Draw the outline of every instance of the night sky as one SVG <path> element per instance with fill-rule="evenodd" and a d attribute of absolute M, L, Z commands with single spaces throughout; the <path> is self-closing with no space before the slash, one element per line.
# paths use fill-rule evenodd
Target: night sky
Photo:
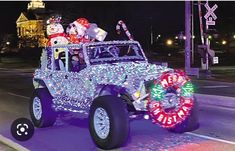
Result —
<path fill-rule="evenodd" d="M 47 10 L 56 10 L 60 12 L 64 11 L 68 11 L 72 14 L 69 19 L 73 22 L 75 20 L 80 17 L 85 17 L 91 22 L 97 23 L 99 27 L 103 28 L 107 31 L 112 35 L 115 31 L 115 27 L 118 20 L 121 19 L 126 23 L 130 31 L 133 35 L 138 40 L 149 35 L 151 23 L 155 34 L 175 33 L 176 35 L 180 31 L 184 31 L 184 1 L 164 2 L 160 1 L 142 2 L 73 2 L 61 2 L 49 1 L 45 2 Z M 0 34 L 7 33 L 16 33 L 15 24 L 16 20 L 19 16 L 21 11 L 26 11 L 28 2 L 23 2 L 19 1 L 15 2 L 10 1 L 8 2 L 0 2 L 0 11 L 1 23 Z M 218 10 L 216 10 L 216 14 L 218 18 L 217 26 L 220 27 L 224 23 L 231 23 L 233 19 L 235 12 L 234 5 L 235 7 L 235 2 L 216 2 L 219 6 Z M 197 9 L 196 5 L 194 9 Z"/>

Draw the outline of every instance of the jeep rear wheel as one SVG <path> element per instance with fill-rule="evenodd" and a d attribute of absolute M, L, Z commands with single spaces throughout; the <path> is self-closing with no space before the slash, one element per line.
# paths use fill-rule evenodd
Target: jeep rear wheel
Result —
<path fill-rule="evenodd" d="M 54 110 L 52 108 L 52 101 L 53 97 L 50 94 L 48 90 L 44 88 L 40 88 L 35 90 L 32 97 L 30 101 L 30 115 L 33 122 L 36 127 L 46 127 L 51 126 L 55 123 L 56 119 L 56 114 Z"/>
<path fill-rule="evenodd" d="M 93 102 L 90 109 L 89 120 L 89 129 L 93 140 L 97 146 L 103 149 L 112 149 L 118 147 L 120 147 L 127 140 L 129 132 L 129 120 L 126 108 L 124 103 L 122 99 L 114 96 L 101 96 L 97 98 L 93 101 Z"/>

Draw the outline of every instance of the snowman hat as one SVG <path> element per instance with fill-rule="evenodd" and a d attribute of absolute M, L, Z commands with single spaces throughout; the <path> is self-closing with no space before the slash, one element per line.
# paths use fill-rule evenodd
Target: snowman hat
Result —
<path fill-rule="evenodd" d="M 81 25 L 86 28 L 89 28 L 90 24 L 88 20 L 85 18 L 79 18 L 74 22 L 76 22 L 75 25 L 77 23 Z"/>
<path fill-rule="evenodd" d="M 58 16 L 52 16 L 47 20 L 47 24 L 58 23 L 60 23 L 62 18 L 63 17 L 56 15 Z"/>

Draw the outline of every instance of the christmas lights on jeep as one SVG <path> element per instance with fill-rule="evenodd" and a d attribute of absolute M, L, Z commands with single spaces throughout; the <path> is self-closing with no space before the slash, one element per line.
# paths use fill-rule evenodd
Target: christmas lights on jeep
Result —
<path fill-rule="evenodd" d="M 184 72 L 180 70 L 176 70 L 163 66 L 149 63 L 139 42 L 132 40 L 123 41 L 113 41 L 93 42 L 55 46 L 46 47 L 42 52 L 40 68 L 35 71 L 33 80 L 35 91 L 30 103 L 30 112 L 33 123 L 37 127 L 46 127 L 51 126 L 55 123 L 58 111 L 76 112 L 84 118 L 89 118 L 89 129 L 93 140 L 97 146 L 103 149 L 110 149 L 122 146 L 127 139 L 129 132 L 129 117 L 141 116 L 173 132 L 181 133 L 187 131 L 191 131 L 198 128 L 197 108 L 197 103 L 193 95 L 194 89 L 190 80 Z"/>

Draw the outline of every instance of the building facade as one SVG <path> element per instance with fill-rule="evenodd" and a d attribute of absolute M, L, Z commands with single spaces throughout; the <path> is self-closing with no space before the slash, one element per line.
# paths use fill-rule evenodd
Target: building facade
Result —
<path fill-rule="evenodd" d="M 45 29 L 44 20 L 47 15 L 46 11 L 45 10 L 45 4 L 41 1 L 43 0 L 32 0 L 28 5 L 27 11 L 25 12 L 21 12 L 21 13 L 16 22 L 17 33 L 18 39 L 19 37 L 18 46 L 20 48 L 29 47 L 33 48 L 34 47 L 43 47 L 46 45 L 47 39 L 45 36 Z"/>

